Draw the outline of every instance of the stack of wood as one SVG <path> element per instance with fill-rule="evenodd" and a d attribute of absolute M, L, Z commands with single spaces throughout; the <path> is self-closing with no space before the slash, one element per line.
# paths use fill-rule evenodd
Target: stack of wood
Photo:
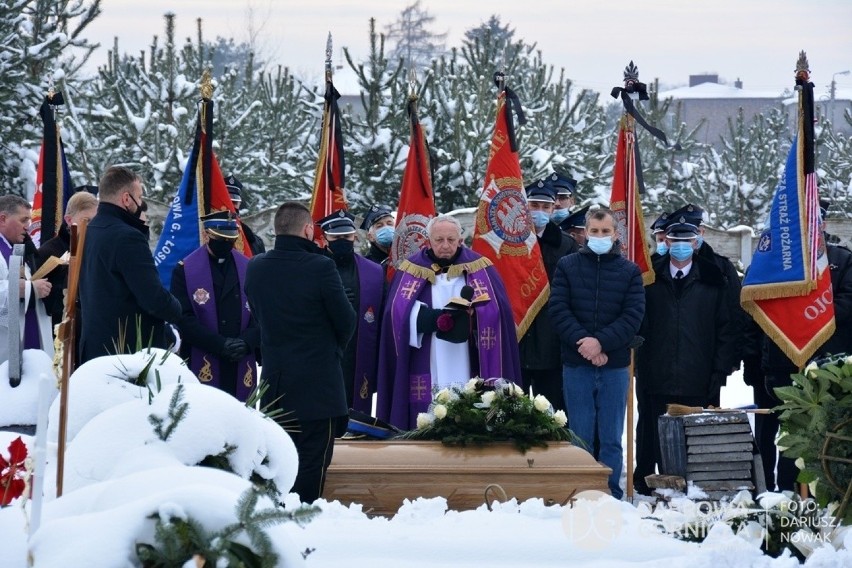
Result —
<path fill-rule="evenodd" d="M 722 413 L 703 413 L 680 416 L 662 415 L 658 422 L 661 448 L 661 461 L 660 468 L 662 476 L 679 476 L 704 491 L 711 500 L 733 495 L 743 489 L 759 493 L 765 490 L 765 485 L 760 457 L 756 451 L 749 421 L 745 412 L 726 412 Z"/>

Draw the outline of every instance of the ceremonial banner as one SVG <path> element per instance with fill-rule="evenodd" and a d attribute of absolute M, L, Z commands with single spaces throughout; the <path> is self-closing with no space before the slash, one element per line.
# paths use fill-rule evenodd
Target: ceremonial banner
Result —
<path fill-rule="evenodd" d="M 228 210 L 236 217 L 236 213 L 215 155 L 212 150 L 213 116 L 212 87 L 206 94 L 202 84 L 202 97 L 194 141 L 178 191 L 173 200 L 163 226 L 163 230 L 154 253 L 154 260 L 164 287 L 169 288 L 172 271 L 178 262 L 202 245 L 205 241 L 200 217 L 211 212 Z M 253 255 L 240 225 L 235 249 L 249 258 Z"/>
<path fill-rule="evenodd" d="M 636 154 L 638 150 L 634 129 L 635 120 L 632 116 L 625 114 L 620 122 L 615 158 L 614 171 L 610 200 L 610 207 L 616 220 L 617 236 L 621 244 L 623 255 L 640 267 L 644 286 L 654 283 L 655 277 L 645 236 L 645 229 L 639 192 Z"/>
<path fill-rule="evenodd" d="M 426 225 L 436 214 L 432 184 L 428 146 L 417 115 L 416 98 L 408 102 L 408 112 L 410 120 L 410 145 L 403 177 L 397 213 L 394 239 L 389 252 L 390 258 L 390 265 L 388 269 L 388 280 L 392 277 L 395 268 L 404 260 L 426 246 L 428 239 Z"/>
<path fill-rule="evenodd" d="M 334 86 L 330 76 L 330 71 L 327 72 L 325 99 L 319 152 L 314 185 L 310 208 L 312 218 L 316 223 L 336 210 L 348 208 L 345 197 L 344 186 L 344 172 L 345 168 L 338 101 L 340 95 Z M 322 246 L 324 242 L 323 232 L 318 225 L 315 228 L 315 241 Z"/>
<path fill-rule="evenodd" d="M 512 113 L 513 107 L 520 112 L 520 102 L 510 89 L 504 87 L 498 97 L 496 122 L 484 184 L 476 214 L 472 249 L 490 259 L 498 271 L 504 283 L 511 304 L 518 340 L 523 336 L 540 310 L 546 307 L 550 289 L 541 254 L 527 204 L 517 150 Z"/>
<path fill-rule="evenodd" d="M 35 193 L 33 199 L 32 221 L 29 230 L 30 235 L 36 247 L 54 237 L 57 233 L 63 221 L 65 207 L 73 191 L 59 128 L 55 120 L 55 107 L 65 103 L 61 92 L 47 94 L 39 110 L 43 123 L 43 136 L 37 169 Z"/>
<path fill-rule="evenodd" d="M 743 283 L 741 298 L 742 305 L 764 331 L 797 366 L 802 367 L 835 330 L 833 295 L 820 214 L 815 164 L 813 97 L 813 84 L 808 81 L 807 61 L 802 53 L 797 68 L 797 88 L 799 95 L 798 131 L 788 155 L 784 175 L 775 192 L 766 229 L 762 232 L 752 261 Z"/>

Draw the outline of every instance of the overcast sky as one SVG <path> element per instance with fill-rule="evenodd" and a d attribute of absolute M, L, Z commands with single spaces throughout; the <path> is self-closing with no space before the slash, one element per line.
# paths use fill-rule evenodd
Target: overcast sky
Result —
<path fill-rule="evenodd" d="M 690 74 L 718 73 L 722 81 L 731 83 L 740 77 L 746 89 L 778 92 L 793 85 L 793 72 L 799 49 L 807 52 L 817 95 L 826 94 L 834 73 L 852 69 L 852 0 L 489 0 L 422 0 L 420 4 L 436 18 L 432 30 L 448 33 L 447 46 L 459 45 L 463 32 L 496 14 L 516 30 L 516 37 L 538 44 L 546 62 L 566 69 L 567 76 L 578 85 L 606 92 L 613 86 L 621 84 L 623 68 L 632 58 L 640 69 L 640 80 L 649 83 L 656 77 L 666 86 L 686 85 Z M 178 41 L 195 34 L 195 18 L 203 18 L 205 37 L 212 39 L 219 35 L 245 42 L 249 28 L 248 7 L 253 7 L 256 27 L 261 26 L 261 44 L 264 54 L 289 67 L 299 76 L 316 83 L 322 77 L 326 36 L 331 30 L 335 46 L 335 63 L 342 61 L 339 48 L 346 45 L 357 59 L 368 54 L 368 19 L 374 16 L 381 32 L 411 0 L 103 0 L 103 13 L 87 30 L 88 37 L 106 47 L 92 57 L 94 66 L 101 65 L 117 34 L 123 52 L 136 53 L 150 45 L 153 35 L 163 36 L 163 14 L 169 11 L 176 13 Z M 852 88 L 852 74 L 836 77 L 839 88 Z M 339 71 L 338 87 L 343 91 L 353 82 Z"/>

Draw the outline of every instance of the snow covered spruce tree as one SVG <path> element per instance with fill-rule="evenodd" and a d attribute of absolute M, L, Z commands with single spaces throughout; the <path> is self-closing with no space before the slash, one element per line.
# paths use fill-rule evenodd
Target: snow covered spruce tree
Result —
<path fill-rule="evenodd" d="M 36 166 L 43 128 L 38 113 L 41 102 L 55 79 L 57 90 L 64 90 L 67 84 L 72 84 L 96 45 L 90 44 L 82 35 L 85 29 L 100 13 L 100 0 L 85 3 L 68 0 L 42 1 L 38 0 L 0 0 L 0 119 L 0 193 L 14 193 L 27 197 L 34 191 Z M 73 148 L 65 147 L 68 152 L 73 155 Z"/>
<path fill-rule="evenodd" d="M 819 170 L 819 190 L 821 196 L 829 198 L 832 203 L 829 209 L 829 216 L 840 216 L 848 218 L 852 217 L 852 136 L 838 132 L 830 122 L 817 124 L 817 139 L 818 155 L 817 166 Z M 852 128 L 852 115 L 847 111 L 842 119 Z"/>
<path fill-rule="evenodd" d="M 428 28 L 435 22 L 435 17 L 422 7 L 420 0 L 417 0 L 404 8 L 400 13 L 397 20 L 387 26 L 385 35 L 388 41 L 394 46 L 389 58 L 393 61 L 402 60 L 403 66 L 407 69 L 421 70 L 428 67 L 433 59 L 439 56 L 444 52 L 447 33 L 435 32 Z"/>
<path fill-rule="evenodd" d="M 355 63 L 346 47 L 344 52 L 347 62 L 358 78 L 363 114 L 344 113 L 344 139 L 347 164 L 347 197 L 350 207 L 357 211 L 367 209 L 374 203 L 380 203 L 395 207 L 398 202 L 405 157 L 403 150 L 408 142 L 408 123 L 406 117 L 407 89 L 402 59 L 389 59 L 385 54 L 385 37 L 375 31 L 375 19 L 370 18 L 369 27 L 370 52 L 367 61 Z"/>
<path fill-rule="evenodd" d="M 94 171 L 101 172 L 111 165 L 120 164 L 135 168 L 143 178 L 147 198 L 163 202 L 169 201 L 179 185 L 185 160 L 192 142 L 197 113 L 196 104 L 199 97 L 197 83 L 201 76 L 205 59 L 199 46 L 188 40 L 181 50 L 175 45 L 174 14 L 165 14 L 165 42 L 161 44 L 158 37 L 154 37 L 148 52 L 134 56 L 121 54 L 117 37 L 106 64 L 99 68 L 99 76 L 89 92 L 87 109 L 81 115 L 89 130 L 88 145 Z"/>

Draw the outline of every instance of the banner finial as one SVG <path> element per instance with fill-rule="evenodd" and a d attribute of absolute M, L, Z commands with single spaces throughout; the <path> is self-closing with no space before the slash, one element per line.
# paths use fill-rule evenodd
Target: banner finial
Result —
<path fill-rule="evenodd" d="M 795 79 L 803 81 L 808 81 L 810 73 L 808 60 L 807 59 L 806 53 L 803 49 L 799 54 L 796 65 L 795 74 Z"/>
<path fill-rule="evenodd" d="M 202 74 L 200 88 L 202 100 L 203 99 L 211 100 L 213 96 L 214 88 L 212 81 L 212 77 L 210 69 L 206 68 Z"/>
<path fill-rule="evenodd" d="M 326 48 L 325 53 L 326 57 L 325 62 L 325 66 L 326 80 L 330 82 L 332 75 L 332 58 L 333 48 L 332 35 L 330 31 L 329 32 L 327 38 Z"/>

